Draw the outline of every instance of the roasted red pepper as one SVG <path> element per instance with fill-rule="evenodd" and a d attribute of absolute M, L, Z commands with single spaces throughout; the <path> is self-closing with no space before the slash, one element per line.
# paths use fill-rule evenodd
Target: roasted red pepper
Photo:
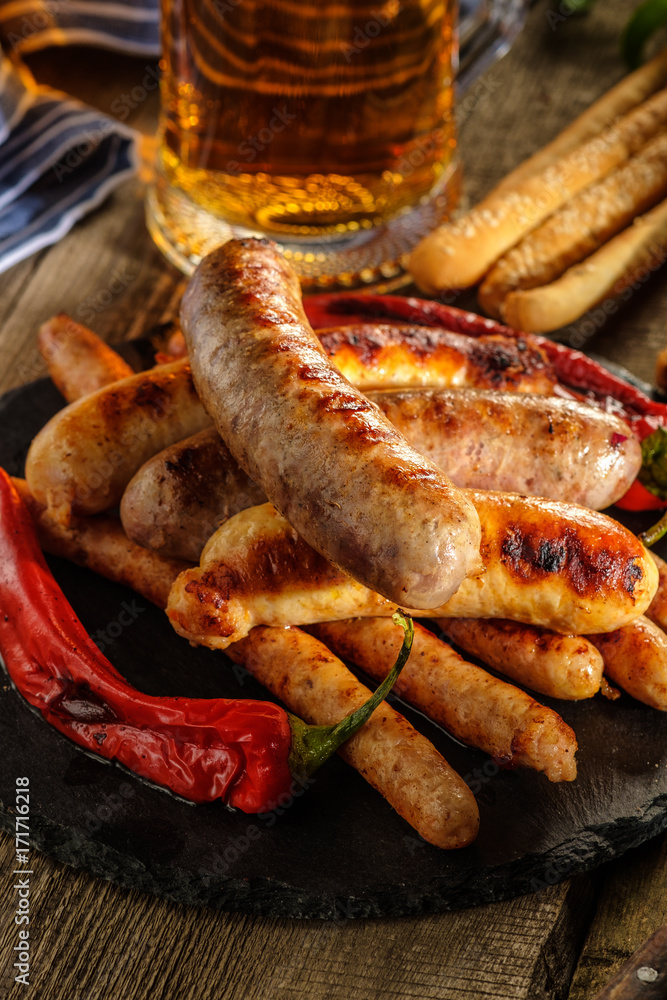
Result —
<path fill-rule="evenodd" d="M 633 483 L 624 495 L 615 503 L 619 508 L 630 511 L 636 511 L 659 510 L 667 507 L 667 501 L 660 498 L 652 493 L 637 479 Z"/>
<path fill-rule="evenodd" d="M 392 686 L 408 656 L 412 640 L 412 622 L 399 613 L 394 618 L 405 630 L 404 644 L 395 667 L 366 704 L 334 726 L 310 726 L 273 703 L 248 700 L 202 699 L 146 696 L 129 685 L 91 640 L 58 586 L 44 560 L 30 515 L 7 474 L 0 468 L 0 650 L 6 669 L 19 692 L 49 723 L 83 747 L 103 757 L 116 760 L 138 774 L 195 802 L 220 800 L 247 813 L 270 810 L 280 794 L 289 791 L 294 777 L 309 775 L 347 739 L 361 727 Z"/>
<path fill-rule="evenodd" d="M 399 322 L 432 327 L 440 327 L 455 332 L 476 336 L 491 334 L 518 337 L 525 334 L 486 318 L 438 302 L 411 297 L 389 296 L 376 296 L 360 293 L 336 293 L 311 296 L 303 301 L 311 325 L 316 329 L 346 324 L 377 322 Z M 637 436 L 642 441 L 667 424 L 667 405 L 652 400 L 644 393 L 581 352 L 538 335 L 531 335 L 547 356 L 560 383 L 573 391 L 574 395 L 613 410 L 627 422 Z M 645 507 L 633 506 L 626 509 L 657 509 L 665 505 L 661 501 L 655 503 L 652 468 L 645 464 L 640 477 L 644 486 L 643 493 L 647 498 Z M 623 507 L 626 497 L 629 504 L 639 504 L 640 500 L 634 484 L 617 505 Z"/>

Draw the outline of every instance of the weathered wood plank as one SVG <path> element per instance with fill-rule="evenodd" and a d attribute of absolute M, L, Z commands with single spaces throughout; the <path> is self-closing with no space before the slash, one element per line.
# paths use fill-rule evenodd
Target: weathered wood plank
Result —
<path fill-rule="evenodd" d="M 603 882 L 595 916 L 573 979 L 569 1000 L 591 1000 L 620 969 L 638 947 L 659 927 L 667 921 L 667 837 L 664 836 L 631 852 L 622 859 L 602 871 Z"/>
<path fill-rule="evenodd" d="M 589 894 L 585 880 L 579 880 L 576 890 L 560 885 L 533 896 L 456 913 L 425 916 L 419 919 L 396 919 L 328 924 L 248 917 L 173 905 L 69 870 L 32 851 L 31 940 L 34 945 L 31 981 L 40 1000 L 95 1000 L 219 995 L 227 1000 L 301 1000 L 304 996 L 334 1000 L 373 1000 L 386 997 L 450 1000 L 491 997 L 501 1000 L 531 1000 L 562 996 L 563 975 L 574 924 L 579 935 L 584 932 Z M 16 926 L 6 918 L 0 927 L 0 955 L 10 955 L 16 936 Z M 11 870 L 14 846 L 6 835 L 0 839 L 1 868 Z M 5 965 L 0 982 L 0 992 L 11 985 L 11 970 Z"/>

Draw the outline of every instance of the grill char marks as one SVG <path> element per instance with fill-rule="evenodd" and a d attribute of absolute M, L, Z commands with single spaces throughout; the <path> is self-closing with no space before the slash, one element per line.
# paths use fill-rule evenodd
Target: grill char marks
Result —
<path fill-rule="evenodd" d="M 509 525 L 501 546 L 502 560 L 515 576 L 529 584 L 552 574 L 565 575 L 573 590 L 582 597 L 593 597 L 603 589 L 615 588 L 632 595 L 642 572 L 637 563 L 637 557 L 618 558 L 611 552 L 601 547 L 594 547 L 586 543 L 573 528 L 568 528 L 558 538 L 544 538 L 548 525 L 541 531 L 524 532 L 520 525 Z"/>
<path fill-rule="evenodd" d="M 427 385 L 435 387 L 461 386 L 498 389 L 546 394 L 551 392 L 557 380 L 550 363 L 537 343 L 528 336 L 519 338 L 494 334 L 473 337 L 443 329 L 399 324 L 360 324 L 347 327 L 319 330 L 317 334 L 325 351 L 343 373 L 357 384 L 365 388 L 396 384 L 395 369 L 404 371 L 404 385 Z"/>

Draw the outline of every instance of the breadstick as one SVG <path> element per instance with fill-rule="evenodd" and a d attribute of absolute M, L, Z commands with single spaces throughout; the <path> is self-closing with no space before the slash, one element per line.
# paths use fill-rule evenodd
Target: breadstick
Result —
<path fill-rule="evenodd" d="M 38 348 L 47 365 L 50 377 L 65 399 L 69 402 L 94 392 L 112 382 L 133 375 L 134 371 L 120 356 L 117 352 L 89 329 L 62 313 L 52 317 L 41 326 L 38 335 Z"/>
<path fill-rule="evenodd" d="M 477 835 L 479 816 L 473 793 L 433 746 L 390 706 L 383 702 L 360 732 L 339 751 L 346 761 L 356 768 L 427 841 L 445 849 L 467 846 Z M 241 663 L 294 712 L 319 725 L 337 721 L 368 699 L 370 692 L 318 640 L 297 629 L 264 629 L 253 631 L 244 641 L 226 652 L 237 662 Z M 174 579 L 187 564 L 164 558 L 135 544 L 126 537 L 118 520 L 109 514 L 80 520 L 75 528 L 61 526 L 30 494 L 25 479 L 12 479 L 29 508 L 45 551 L 67 558 L 114 581 L 131 587 L 163 609 Z"/>
<path fill-rule="evenodd" d="M 659 710 L 667 711 L 667 635 L 648 618 L 642 616 L 615 632 L 588 636 L 601 653 L 607 676 L 636 699 Z"/>
<path fill-rule="evenodd" d="M 455 737 L 484 751 L 507 767 L 522 766 L 544 772 L 550 781 L 569 781 L 576 777 L 575 754 L 577 747 L 575 734 L 556 712 L 540 704 L 520 689 L 494 677 L 481 668 L 467 662 L 446 643 L 422 626 L 415 624 L 415 633 L 411 656 L 394 688 L 396 693 L 443 726 Z M 326 623 L 308 627 L 309 631 L 345 660 L 355 663 L 373 677 L 382 680 L 392 665 L 400 648 L 395 641 L 396 629 L 390 619 L 373 618 Z"/>
<path fill-rule="evenodd" d="M 646 100 L 653 94 L 667 85 L 667 46 L 652 60 L 624 78 L 590 106 L 550 142 L 504 177 L 492 193 L 514 188 L 527 177 L 539 172 L 609 126 L 618 116 L 623 115 Z"/>
<path fill-rule="evenodd" d="M 506 297 L 501 311 L 504 321 L 513 326 L 535 332 L 549 332 L 573 322 L 600 302 L 619 296 L 623 291 L 641 278 L 642 272 L 654 270 L 664 262 L 667 251 L 667 199 L 646 214 L 636 219 L 634 223 L 581 263 L 568 270 L 558 279 L 545 287 L 512 292 Z"/>
<path fill-rule="evenodd" d="M 428 293 L 468 287 L 478 282 L 498 258 L 562 205 L 587 186 L 599 180 L 634 154 L 667 123 L 667 89 L 660 91 L 601 134 L 590 139 L 544 170 L 523 180 L 517 187 L 489 195 L 477 206 L 458 220 L 441 226 L 423 240 L 411 255 L 408 266 L 418 286 Z"/>
<path fill-rule="evenodd" d="M 503 301 L 510 292 L 546 285 L 558 278 L 568 268 L 587 257 L 613 236 L 627 226 L 638 215 L 646 211 L 667 194 L 667 133 L 660 133 L 637 154 L 602 180 L 579 193 L 496 262 L 479 289 L 478 300 L 484 310 L 495 318 L 500 318 Z"/>
<path fill-rule="evenodd" d="M 603 662 L 600 654 L 589 641 L 580 636 L 562 635 L 534 626 L 501 619 L 442 619 L 435 620 L 445 635 L 465 651 L 521 684 L 547 696 L 570 701 L 591 698 L 600 688 L 603 672 Z"/>

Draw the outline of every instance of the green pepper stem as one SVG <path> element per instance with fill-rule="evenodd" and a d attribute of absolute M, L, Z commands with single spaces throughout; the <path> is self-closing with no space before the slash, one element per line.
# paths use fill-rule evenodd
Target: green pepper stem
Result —
<path fill-rule="evenodd" d="M 639 539 L 646 547 L 650 547 L 660 540 L 667 532 L 667 512 L 665 512 L 658 522 L 644 532 L 639 534 Z"/>
<path fill-rule="evenodd" d="M 292 744 L 289 757 L 289 769 L 295 777 L 308 777 L 315 771 L 345 742 L 361 728 L 390 691 L 409 657 L 414 635 L 413 620 L 406 614 L 398 609 L 392 616 L 394 623 L 403 627 L 404 635 L 401 649 L 392 669 L 370 698 L 360 707 L 337 723 L 332 725 L 308 725 L 299 718 L 288 713 L 292 736 Z"/>

